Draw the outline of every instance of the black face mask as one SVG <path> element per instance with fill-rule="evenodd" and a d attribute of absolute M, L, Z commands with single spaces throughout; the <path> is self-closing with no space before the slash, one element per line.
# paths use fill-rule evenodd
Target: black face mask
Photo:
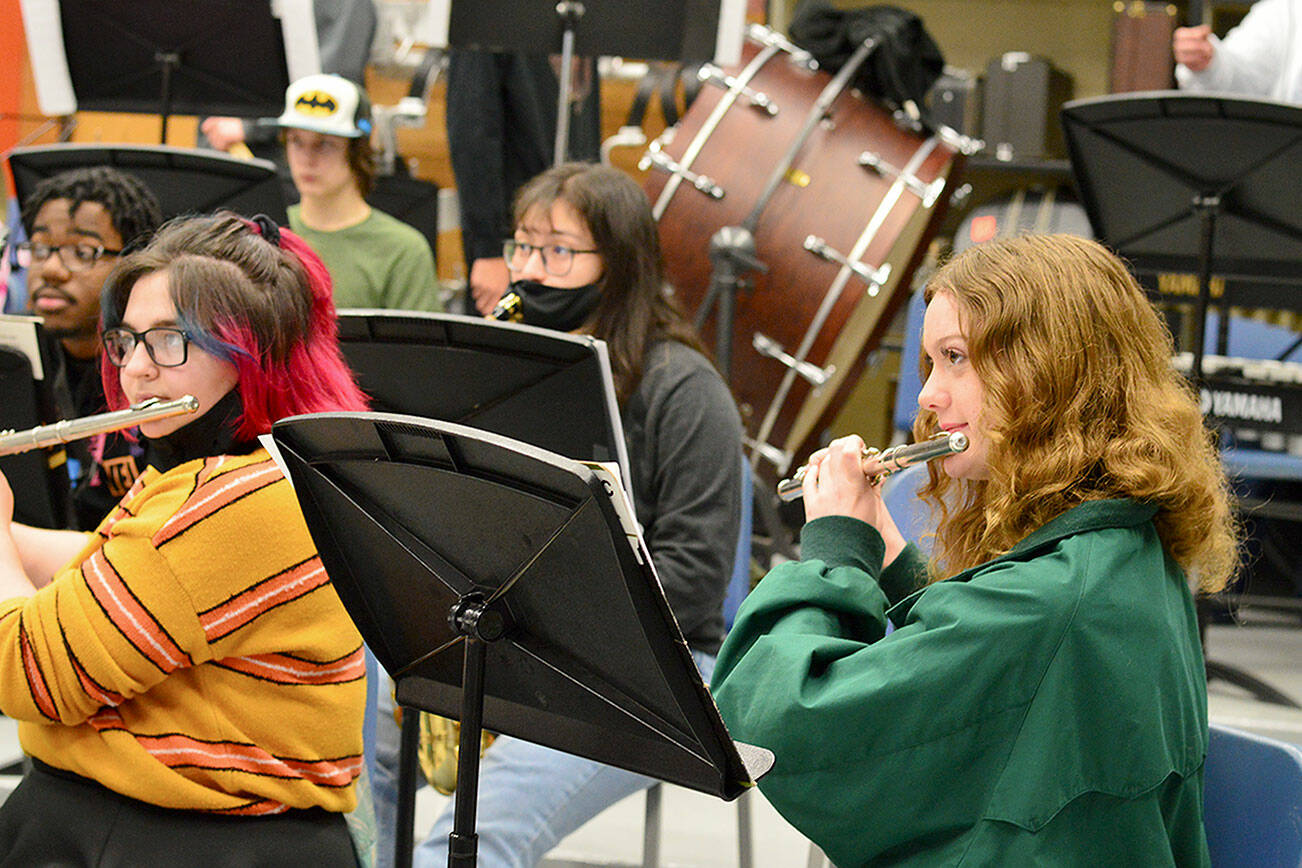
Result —
<path fill-rule="evenodd" d="M 574 288 L 560 288 L 548 286 L 532 281 L 515 281 L 507 291 L 520 295 L 522 320 L 525 324 L 568 332 L 581 326 L 595 308 L 600 297 L 600 291 L 596 283 Z"/>

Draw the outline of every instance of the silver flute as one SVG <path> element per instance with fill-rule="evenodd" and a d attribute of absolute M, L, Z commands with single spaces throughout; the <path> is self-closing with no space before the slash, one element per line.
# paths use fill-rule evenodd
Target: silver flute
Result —
<path fill-rule="evenodd" d="M 129 428 L 143 423 L 176 415 L 196 412 L 200 404 L 194 396 L 186 395 L 170 401 L 152 398 L 124 409 L 54 423 L 20 431 L 0 431 L 0 455 L 9 455 L 69 442 L 98 434 Z"/>
<path fill-rule="evenodd" d="M 927 440 L 911 444 L 903 444 L 891 447 L 883 451 L 871 447 L 863 449 L 861 468 L 874 485 L 883 477 L 912 465 L 962 452 L 968 448 L 969 442 L 967 435 L 961 432 L 946 432 L 942 431 Z M 777 487 L 778 497 L 784 501 L 795 500 L 803 495 L 802 485 L 808 465 L 802 465 L 791 478 L 782 480 Z"/>

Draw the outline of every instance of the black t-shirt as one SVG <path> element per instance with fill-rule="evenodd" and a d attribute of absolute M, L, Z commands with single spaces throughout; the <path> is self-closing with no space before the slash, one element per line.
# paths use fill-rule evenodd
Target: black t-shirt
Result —
<path fill-rule="evenodd" d="M 93 530 L 125 494 L 144 467 L 144 446 L 127 431 L 118 431 L 70 442 L 66 447 L 68 473 L 72 491 L 69 507 L 69 527 L 78 530 Z M 58 355 L 62 366 L 55 379 L 56 404 L 62 418 L 79 418 L 105 412 L 107 408 L 103 392 L 98 359 L 85 360 L 74 358 L 61 351 Z"/>

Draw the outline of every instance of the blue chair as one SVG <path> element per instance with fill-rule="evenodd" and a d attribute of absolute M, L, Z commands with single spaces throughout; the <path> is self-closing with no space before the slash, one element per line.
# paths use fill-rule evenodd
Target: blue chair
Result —
<path fill-rule="evenodd" d="M 1295 745 L 1212 723 L 1205 769 L 1205 825 L 1212 863 L 1219 868 L 1293 868 L 1302 867 L 1302 749 Z"/>
<path fill-rule="evenodd" d="M 898 434 L 908 437 L 912 430 L 913 421 L 918 409 L 917 399 L 923 385 L 918 366 L 921 355 L 921 336 L 926 304 L 922 290 L 917 290 L 911 296 L 907 308 L 903 344 L 901 352 L 896 392 L 892 416 L 892 424 Z"/>

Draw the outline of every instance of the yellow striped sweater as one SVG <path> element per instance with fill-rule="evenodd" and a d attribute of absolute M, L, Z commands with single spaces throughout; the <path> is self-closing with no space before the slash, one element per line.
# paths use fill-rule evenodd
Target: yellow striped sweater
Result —
<path fill-rule="evenodd" d="M 161 474 L 150 466 L 91 537 L 84 551 L 33 596 L 0 602 L 0 711 L 20 721 L 20 738 L 25 751 L 48 764 L 98 781 L 116 792 L 163 807 L 256 816 L 315 806 L 342 813 L 355 807 L 353 784 L 362 766 L 362 722 L 365 684 L 362 642 L 322 568 L 291 487 L 264 449 L 244 456 L 219 456 L 190 461 Z"/>

